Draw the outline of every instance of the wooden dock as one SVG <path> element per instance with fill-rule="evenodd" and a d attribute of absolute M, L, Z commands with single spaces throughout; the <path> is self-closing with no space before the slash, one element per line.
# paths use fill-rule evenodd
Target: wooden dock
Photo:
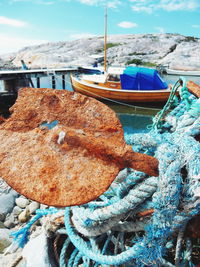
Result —
<path fill-rule="evenodd" d="M 32 78 L 36 78 L 37 83 L 35 87 L 40 88 L 40 78 L 43 77 L 47 76 L 51 76 L 52 82 L 52 88 L 55 89 L 56 87 L 56 81 L 55 77 L 58 76 L 62 76 L 62 89 L 65 89 L 65 75 L 70 72 L 73 71 L 77 70 L 77 68 L 58 68 L 54 69 L 53 68 L 49 69 L 30 69 L 24 70 L 26 69 L 18 70 L 6 70 L 0 71 L 0 80 L 4 80 L 4 91 L 9 92 L 17 92 L 19 88 L 25 86 L 29 86 L 34 87 L 33 85 Z"/>
<path fill-rule="evenodd" d="M 7 113 L 8 108 L 13 105 L 17 97 L 17 93 L 20 88 L 23 87 L 34 87 L 41 88 L 41 84 L 40 79 L 43 77 L 49 77 L 51 81 L 51 88 L 54 89 L 57 87 L 56 81 L 58 76 L 61 76 L 61 87 L 59 84 L 60 89 L 66 89 L 66 77 L 69 73 L 77 70 L 77 68 L 47 68 L 45 69 L 30 69 L 8 70 L 1 70 L 0 73 L 0 79 L 1 83 L 0 87 L 0 115 L 4 114 L 4 110 L 6 110 L 5 112 Z M 34 84 L 32 78 L 35 82 L 35 87 Z"/>

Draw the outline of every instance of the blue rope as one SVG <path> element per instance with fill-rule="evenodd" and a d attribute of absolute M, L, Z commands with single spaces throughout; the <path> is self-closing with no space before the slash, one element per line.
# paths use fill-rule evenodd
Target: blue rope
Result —
<path fill-rule="evenodd" d="M 67 249 L 70 243 L 70 239 L 68 238 L 66 238 L 66 239 L 61 250 L 60 256 L 59 259 L 60 267 L 65 267 L 66 265 L 66 255 Z"/>
<path fill-rule="evenodd" d="M 123 177 L 117 178 L 106 192 L 96 200 L 83 205 L 65 209 L 64 219 L 67 237 L 60 254 L 60 266 L 78 267 L 81 263 L 83 267 L 111 265 L 115 266 L 123 264 L 129 266 L 174 266 L 174 264 L 168 261 L 168 252 L 172 249 L 176 251 L 176 266 L 195 266 L 192 262 L 192 242 L 186 238 L 186 248 L 182 246 L 184 235 L 183 225 L 186 226 L 190 219 L 200 213 L 199 189 L 200 185 L 200 143 L 195 140 L 195 136 L 200 135 L 200 100 L 188 92 L 185 79 L 181 78 L 174 86 L 170 97 L 163 110 L 153 119 L 153 127 L 149 133 L 135 134 L 125 133 L 125 141 L 139 152 L 152 155 L 159 160 L 159 177 L 150 177 L 144 173 L 129 169 Z M 37 211 L 36 215 L 25 227 L 13 235 L 22 248 L 27 241 L 30 229 L 34 222 L 43 216 L 57 212 L 57 208 L 47 210 Z M 138 213 L 152 208 L 154 213 L 138 221 Z M 176 92 L 180 86 L 183 87 L 179 90 L 180 98 L 179 104 L 176 96 Z M 70 256 L 68 249 L 70 244 L 75 247 Z M 184 178 L 182 171 L 184 167 L 186 174 Z M 176 243 L 176 233 L 180 233 Z M 127 239 L 126 232 L 129 234 Z"/>
<path fill-rule="evenodd" d="M 51 208 L 49 209 L 39 209 L 36 211 L 36 215 L 27 223 L 25 227 L 17 231 L 12 233 L 11 235 L 14 237 L 14 241 L 18 243 L 19 247 L 23 248 L 26 243 L 27 243 L 30 232 L 31 231 L 29 231 L 32 225 L 42 217 L 46 215 L 54 214 L 55 213 L 59 211 L 55 208 Z"/>

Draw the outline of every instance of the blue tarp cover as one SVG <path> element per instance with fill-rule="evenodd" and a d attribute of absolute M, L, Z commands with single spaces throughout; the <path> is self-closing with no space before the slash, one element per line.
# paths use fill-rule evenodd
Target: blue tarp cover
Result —
<path fill-rule="evenodd" d="M 167 83 L 162 80 L 157 71 L 158 70 L 139 67 L 127 67 L 124 71 L 120 76 L 122 89 L 133 90 L 153 90 L 164 89 L 168 87 Z"/>

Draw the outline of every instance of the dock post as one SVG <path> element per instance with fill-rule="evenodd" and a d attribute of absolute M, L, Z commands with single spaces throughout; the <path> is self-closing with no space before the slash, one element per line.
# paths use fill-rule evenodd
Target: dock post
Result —
<path fill-rule="evenodd" d="M 52 89 L 55 89 L 56 87 L 56 82 L 54 74 L 52 77 Z"/>
<path fill-rule="evenodd" d="M 65 75 L 62 75 L 62 89 L 65 89 Z"/>
<path fill-rule="evenodd" d="M 41 78 L 37 77 L 37 88 L 40 88 L 40 79 Z"/>

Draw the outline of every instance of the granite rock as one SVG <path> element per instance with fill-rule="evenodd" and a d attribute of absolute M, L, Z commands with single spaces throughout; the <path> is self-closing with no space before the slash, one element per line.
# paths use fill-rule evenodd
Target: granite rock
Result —
<path fill-rule="evenodd" d="M 178 69 L 191 69 L 200 70 L 200 62 L 199 58 L 200 50 L 200 39 L 195 37 L 179 35 L 180 34 L 159 33 L 161 34 L 140 34 L 118 35 L 108 35 L 108 42 L 107 59 L 109 65 L 125 65 L 137 63 L 137 62 L 143 64 L 150 63 L 156 65 L 160 64 L 167 65 L 171 68 Z M 6 61 L 16 67 L 21 67 L 21 60 L 25 61 L 29 68 L 53 68 L 88 65 L 94 63 L 94 59 L 90 56 L 93 54 L 97 54 L 102 55 L 103 51 L 104 43 L 103 35 L 98 37 L 78 39 L 78 40 L 43 44 L 24 48 L 17 52 L 11 55 L 9 54 L 1 56 L 2 61 L 6 62 Z"/>

